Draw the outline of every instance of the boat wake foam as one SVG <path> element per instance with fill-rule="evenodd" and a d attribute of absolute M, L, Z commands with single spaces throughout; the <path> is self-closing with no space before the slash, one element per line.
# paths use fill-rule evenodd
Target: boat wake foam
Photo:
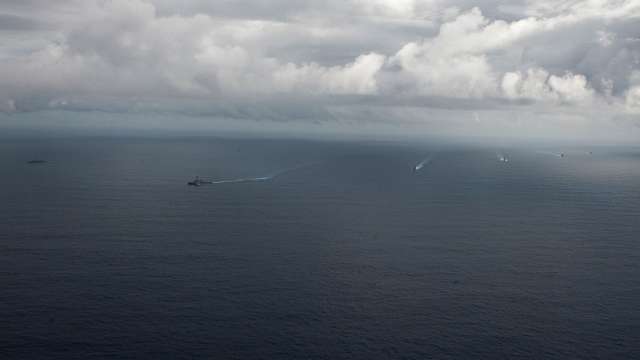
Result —
<path fill-rule="evenodd" d="M 421 170 L 432 161 L 433 156 L 429 156 L 431 157 L 428 157 L 423 160 L 416 165 L 414 167 L 414 172 L 417 172 Z"/>
<path fill-rule="evenodd" d="M 202 183 L 205 184 L 215 185 L 222 184 L 245 183 L 252 182 L 264 182 L 272 180 L 277 177 L 281 176 L 287 173 L 307 167 L 317 164 L 315 162 L 313 163 L 304 164 L 284 169 L 271 174 L 266 176 L 245 178 L 230 179 L 216 180 L 204 182 Z"/>
<path fill-rule="evenodd" d="M 209 184 L 215 185 L 216 184 L 240 183 L 249 182 L 261 182 L 270 180 L 274 177 L 270 176 L 265 176 L 267 177 L 244 178 L 233 179 L 225 180 L 218 180 L 209 182 Z"/>
<path fill-rule="evenodd" d="M 557 157 L 559 158 L 564 157 L 564 153 L 557 153 L 545 151 L 536 151 L 537 154 L 545 155 L 550 156 Z"/>

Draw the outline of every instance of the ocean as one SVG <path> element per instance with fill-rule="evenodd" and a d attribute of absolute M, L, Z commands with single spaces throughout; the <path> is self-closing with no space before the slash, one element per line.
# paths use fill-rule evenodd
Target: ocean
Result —
<path fill-rule="evenodd" d="M 462 146 L 392 142 L 198 138 L 67 138 L 4 139 L 0 144 L 0 359 L 483 359 L 640 359 L 640 148 L 616 147 L 579 148 Z M 214 182 L 196 187 L 186 185 L 196 176 Z"/>

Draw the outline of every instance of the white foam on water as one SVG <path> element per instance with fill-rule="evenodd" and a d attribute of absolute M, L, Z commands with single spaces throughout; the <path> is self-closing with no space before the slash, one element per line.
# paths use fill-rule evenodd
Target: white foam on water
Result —
<path fill-rule="evenodd" d="M 430 163 L 433 157 L 434 156 L 429 156 L 414 166 L 414 169 L 416 172 L 421 170 L 427 165 Z"/>
<path fill-rule="evenodd" d="M 536 151 L 537 154 L 552 156 L 560 158 L 561 156 L 562 158 L 562 153 L 556 153 L 544 151 Z"/>
<path fill-rule="evenodd" d="M 213 181 L 209 184 L 214 184 L 212 185 L 219 184 L 235 183 L 252 182 L 256 182 L 267 181 L 272 179 L 273 178 L 268 176 L 266 177 L 246 178 L 233 179 L 227 180 L 221 180 Z"/>
<path fill-rule="evenodd" d="M 270 175 L 266 176 L 246 178 L 242 178 L 223 180 L 217 180 L 205 183 L 205 184 L 209 184 L 213 185 L 222 184 L 245 183 L 250 182 L 262 182 L 269 181 L 284 174 L 303 168 L 311 166 L 316 164 L 315 161 L 314 163 L 304 164 L 285 169 L 275 172 Z"/>

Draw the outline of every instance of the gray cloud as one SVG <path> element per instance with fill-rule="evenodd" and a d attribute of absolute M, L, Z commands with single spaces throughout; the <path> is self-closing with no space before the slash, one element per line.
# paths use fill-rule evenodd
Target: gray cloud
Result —
<path fill-rule="evenodd" d="M 556 113 L 567 119 L 569 127 L 595 123 L 616 127 L 634 125 L 640 111 L 640 0 L 616 0 L 514 1 L 506 5 L 501 1 L 435 0 L 248 1 L 102 0 L 25 1 L 7 0 L 0 5 L 0 83 L 0 111 L 11 113 L 41 110 L 83 110 L 169 112 L 192 116 L 281 121 L 384 122 L 400 127 L 422 122 L 432 129 L 449 128 L 460 121 L 458 128 L 477 132 L 481 126 L 505 128 L 501 122 L 479 121 L 468 112 L 490 113 L 493 118 L 505 118 L 514 114 L 546 131 L 564 127 L 540 114 Z M 507 122 L 516 130 L 522 122 Z"/>
<path fill-rule="evenodd" d="M 46 27 L 46 24 L 40 23 L 31 19 L 15 15 L 7 14 L 0 14 L 0 31 L 31 31 L 41 29 Z"/>

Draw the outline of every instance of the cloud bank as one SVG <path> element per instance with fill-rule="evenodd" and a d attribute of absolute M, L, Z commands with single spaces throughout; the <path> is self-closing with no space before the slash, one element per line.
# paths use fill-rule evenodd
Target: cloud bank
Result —
<path fill-rule="evenodd" d="M 325 1 L 265 0 L 210 1 L 138 0 L 4 0 L 0 7 L 0 112 L 11 114 L 48 110 L 90 110 L 132 112 L 174 112 L 188 115 L 257 120 L 391 123 L 400 127 L 421 124 L 435 132 L 453 127 L 469 133 L 484 131 L 491 133 L 507 127 L 527 132 L 536 127 L 541 133 L 589 127 L 596 132 L 615 128 L 626 134 L 639 126 L 640 102 L 640 0 L 518 0 L 513 2 L 448 0 L 329 0 Z"/>

